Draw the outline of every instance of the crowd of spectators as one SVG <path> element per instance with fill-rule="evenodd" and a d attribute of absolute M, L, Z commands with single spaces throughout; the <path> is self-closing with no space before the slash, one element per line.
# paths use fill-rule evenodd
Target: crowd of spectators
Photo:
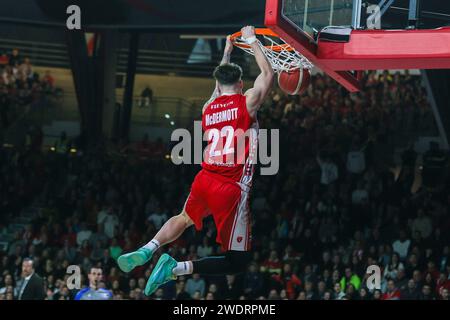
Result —
<path fill-rule="evenodd" d="M 120 254 L 134 250 L 152 239 L 159 227 L 182 208 L 198 166 L 190 165 L 175 166 L 166 156 L 148 159 L 107 152 L 100 149 L 88 150 L 81 154 L 44 153 L 37 150 L 0 149 L 0 212 L 0 236 L 24 208 L 36 208 L 37 216 L 22 230 L 16 231 L 15 238 L 0 255 L 0 299 L 16 299 L 21 278 L 21 263 L 24 258 L 32 258 L 36 271 L 44 280 L 47 300 L 73 299 L 75 293 L 67 288 L 67 266 L 75 264 L 81 266 L 84 286 L 91 267 L 101 267 L 104 275 L 101 286 L 112 291 L 114 299 L 263 299 L 336 300 L 392 300 L 397 299 L 448 300 L 450 285 L 450 181 L 444 167 L 427 185 L 418 183 L 417 154 L 411 147 L 402 154 L 400 164 L 394 164 L 395 137 L 408 136 L 409 131 L 433 130 L 433 118 L 418 76 L 369 73 L 366 77 L 363 93 L 349 95 L 330 79 L 320 75 L 314 76 L 311 88 L 301 97 L 288 97 L 275 90 L 259 111 L 260 128 L 280 128 L 280 170 L 276 176 L 256 176 L 252 198 L 252 214 L 253 260 L 244 274 L 221 276 L 183 276 L 163 286 L 150 298 L 143 296 L 144 285 L 161 253 L 167 252 L 178 260 L 188 260 L 221 253 L 215 242 L 215 225 L 208 217 L 201 232 L 189 229 L 177 241 L 159 250 L 150 263 L 125 274 L 119 270 L 115 261 Z M 380 268 L 381 288 L 367 288 L 367 268 L 374 265 Z"/>
<path fill-rule="evenodd" d="M 55 80 L 49 71 L 46 71 L 45 74 L 41 75 L 35 71 L 31 62 L 30 58 L 22 55 L 19 50 L 15 48 L 8 52 L 3 52 L 0 48 L 0 128 L 6 128 L 18 117 L 17 106 L 23 106 L 33 104 L 44 104 L 46 95 L 54 93 L 55 89 Z"/>

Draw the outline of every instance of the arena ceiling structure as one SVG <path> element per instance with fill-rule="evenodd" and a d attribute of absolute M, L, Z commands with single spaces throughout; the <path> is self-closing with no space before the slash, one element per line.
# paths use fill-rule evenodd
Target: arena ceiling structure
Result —
<path fill-rule="evenodd" d="M 198 0 L 194 1 L 176 0 L 61 0 L 37 0 L 21 1 L 20 6 L 16 0 L 3 0 L 0 9 L 0 22 L 7 22 L 46 26 L 64 26 L 67 17 L 66 8 L 73 3 L 82 7 L 82 18 L 83 28 L 90 29 L 98 29 L 111 28 L 123 30 L 138 30 L 156 32 L 200 32 L 206 34 L 213 34 L 219 32 L 227 33 L 238 30 L 244 24 L 262 26 L 264 22 L 264 7 L 261 0 L 232 0 L 222 1 Z M 450 4 L 440 0 L 418 0 L 420 7 L 420 28 L 433 28 L 445 25 L 450 25 Z M 408 12 L 409 0 L 395 0 L 382 19 L 386 28 L 395 28 L 408 19 Z M 382 0 L 366 0 L 365 5 L 380 4 Z"/>
<path fill-rule="evenodd" d="M 40 0 L 24 1 L 23 5 L 17 7 L 17 1 L 4 0 L 0 9 L 0 21 L 9 22 L 33 24 L 45 26 L 64 26 L 67 18 L 66 9 L 71 4 L 79 5 L 82 9 L 82 23 L 84 28 L 93 29 L 112 28 L 124 30 L 132 30 L 174 32 L 181 32 L 186 30 L 210 33 L 221 31 L 226 32 L 242 27 L 242 23 L 260 25 L 264 22 L 264 8 L 259 0 L 248 0 L 244 1 L 230 0 L 223 2 L 203 0 L 190 1 L 178 0 L 84 0 L 62 0 L 58 1 L 50 0 Z"/>

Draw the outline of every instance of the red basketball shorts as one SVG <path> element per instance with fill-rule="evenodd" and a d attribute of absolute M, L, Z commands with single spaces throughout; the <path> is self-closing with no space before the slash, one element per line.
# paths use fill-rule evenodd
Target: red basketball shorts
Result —
<path fill-rule="evenodd" d="M 250 229 L 249 192 L 241 190 L 240 186 L 236 182 L 230 181 L 217 174 L 209 172 L 205 170 L 201 170 L 195 178 L 191 187 L 191 191 L 185 204 L 184 209 L 194 223 L 197 230 L 201 230 L 203 225 L 203 219 L 212 214 L 217 230 L 217 236 L 216 240 L 224 251 L 234 250 L 239 251 L 246 251 L 250 250 Z"/>

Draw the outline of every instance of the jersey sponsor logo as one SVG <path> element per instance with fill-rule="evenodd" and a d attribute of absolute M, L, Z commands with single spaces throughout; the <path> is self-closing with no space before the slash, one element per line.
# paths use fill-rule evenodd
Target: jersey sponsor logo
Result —
<path fill-rule="evenodd" d="M 211 104 L 210 108 L 213 109 L 226 108 L 234 104 L 234 101 L 231 101 L 227 103 L 221 103 Z"/>
<path fill-rule="evenodd" d="M 240 243 L 242 242 L 243 238 L 242 236 L 238 236 L 237 238 L 237 242 Z"/>

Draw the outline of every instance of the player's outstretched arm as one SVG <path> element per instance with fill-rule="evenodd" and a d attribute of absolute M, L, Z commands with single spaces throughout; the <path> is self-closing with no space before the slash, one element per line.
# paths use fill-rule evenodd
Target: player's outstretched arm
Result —
<path fill-rule="evenodd" d="M 220 65 L 230 63 L 231 54 L 233 49 L 233 45 L 230 39 L 230 36 L 227 36 L 226 43 L 223 56 Z M 218 87 L 218 85 L 216 82 L 216 86 L 209 100 L 204 104 L 202 113 L 204 111 L 205 107 L 209 105 L 213 100 L 217 98 L 220 94 Z"/>
<path fill-rule="evenodd" d="M 250 116 L 255 117 L 257 111 L 269 92 L 273 84 L 274 72 L 272 66 L 262 50 L 256 39 L 255 31 L 253 26 L 247 26 L 242 29 L 242 36 L 247 42 L 251 46 L 258 66 L 261 72 L 259 76 L 255 80 L 253 88 L 247 90 L 245 94 L 247 101 L 247 106 Z"/>
<path fill-rule="evenodd" d="M 223 57 L 220 64 L 221 65 L 225 64 L 230 63 L 231 54 L 233 50 L 233 45 L 231 41 L 231 36 L 227 36 L 226 41 Z"/>

